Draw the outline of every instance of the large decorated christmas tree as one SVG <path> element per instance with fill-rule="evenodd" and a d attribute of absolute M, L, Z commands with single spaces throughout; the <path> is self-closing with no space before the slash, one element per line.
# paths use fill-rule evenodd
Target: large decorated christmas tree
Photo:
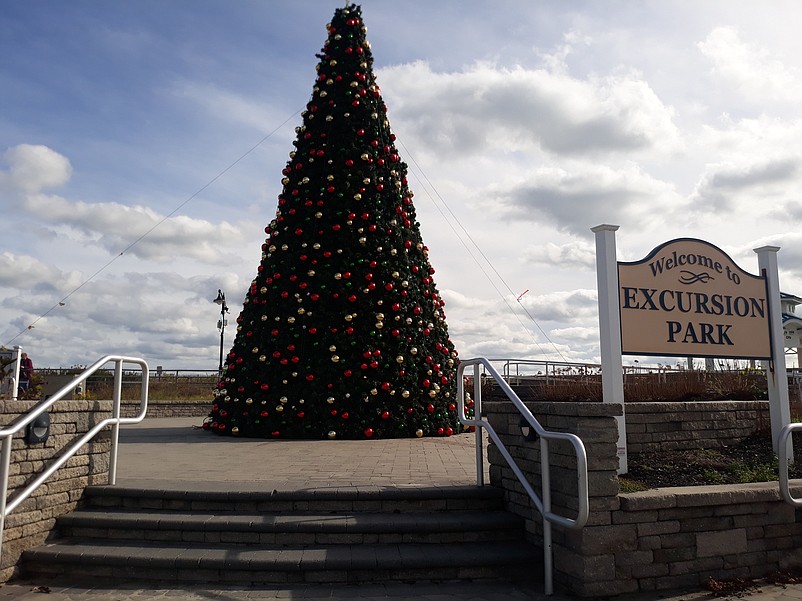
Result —
<path fill-rule="evenodd" d="M 336 9 L 317 68 L 316 81 L 283 176 L 276 215 L 266 228 L 261 262 L 237 320 L 236 336 L 216 390 L 214 404 L 204 427 L 219 434 L 272 438 L 378 438 L 450 435 L 458 430 L 455 376 L 458 356 L 448 335 L 442 300 L 435 285 L 427 247 L 423 244 L 407 179 L 407 165 L 400 159 L 372 67 L 372 56 L 359 5 Z"/>

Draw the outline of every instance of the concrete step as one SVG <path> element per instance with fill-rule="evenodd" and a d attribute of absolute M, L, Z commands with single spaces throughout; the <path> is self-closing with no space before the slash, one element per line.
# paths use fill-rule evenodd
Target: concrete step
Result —
<path fill-rule="evenodd" d="M 226 545 L 192 545 L 172 543 L 128 545 L 105 541 L 77 539 L 68 543 L 50 544 L 25 553 L 25 578 L 49 578 L 77 582 L 101 579 L 134 579 L 252 584 L 309 583 L 347 583 L 405 581 L 480 580 L 511 576 L 523 570 L 530 572 L 540 557 L 533 546 L 518 542 L 464 544 L 365 544 L 322 547 L 291 546 L 278 548 L 233 549 Z"/>
<path fill-rule="evenodd" d="M 245 513 L 176 512 L 162 510 L 95 509 L 77 511 L 58 519 L 58 528 L 62 537 L 123 539 L 154 541 L 189 541 L 238 544 L 300 544 L 429 543 L 520 540 L 523 527 L 523 519 L 503 511 L 470 511 L 427 513 L 372 513 L 342 512 L 321 514 L 308 512 L 259 514 Z"/>
<path fill-rule="evenodd" d="M 468 510 L 480 511 L 498 509 L 503 506 L 503 490 L 489 486 L 467 486 L 425 487 L 354 487 L 292 491 L 190 490 L 172 490 L 111 486 L 95 486 L 87 488 L 84 497 L 88 506 L 99 508 L 125 507 L 129 508 L 198 511 L 206 510 L 223 512 L 348 511 L 386 511 L 417 512 Z"/>
<path fill-rule="evenodd" d="M 24 577 L 75 581 L 82 579 L 133 579 L 233 583 L 345 583 L 399 581 L 475 580 L 540 575 L 541 550 L 523 541 L 523 519 L 501 510 L 502 492 L 490 487 L 358 488 L 308 490 L 288 492 L 154 490 L 116 487 L 91 487 L 84 507 L 57 520 L 58 538 L 23 554 L 20 571 Z"/>

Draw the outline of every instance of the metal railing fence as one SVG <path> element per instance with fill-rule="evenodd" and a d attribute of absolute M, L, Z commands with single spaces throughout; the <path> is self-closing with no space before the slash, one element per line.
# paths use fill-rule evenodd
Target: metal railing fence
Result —
<path fill-rule="evenodd" d="M 461 361 L 457 371 L 458 418 L 464 425 L 476 427 L 476 441 L 477 485 L 484 485 L 484 458 L 482 430 L 486 430 L 489 437 L 493 442 L 542 516 L 545 594 L 553 595 L 553 557 L 551 523 L 555 523 L 570 529 L 581 529 L 586 524 L 589 514 L 587 459 L 585 448 L 580 438 L 573 434 L 545 430 L 487 358 L 476 358 Z M 482 368 L 485 375 L 495 379 L 498 385 L 540 439 L 541 486 L 542 499 L 540 498 L 491 425 L 482 415 Z M 576 457 L 577 487 L 577 514 L 575 518 L 569 518 L 552 512 L 549 451 L 549 440 L 562 440 L 572 444 Z M 474 405 L 474 419 L 467 419 L 465 409 L 464 370 L 473 365 Z"/>
<path fill-rule="evenodd" d="M 74 455 L 80 448 L 91 440 L 107 426 L 111 425 L 111 443 L 108 484 L 116 484 L 117 458 L 120 425 L 139 423 L 145 418 L 147 407 L 149 371 L 145 359 L 115 355 L 109 355 L 100 359 L 51 396 L 37 403 L 29 412 L 18 417 L 10 424 L 0 429 L 0 437 L 2 441 L 0 449 L 0 554 L 2 554 L 3 537 L 6 517 L 12 512 Z M 76 387 L 85 383 L 86 379 L 110 362 L 114 362 L 114 392 L 112 400 L 112 416 L 99 422 L 85 434 L 67 447 L 31 482 L 18 492 L 12 500 L 8 500 L 8 488 L 13 436 L 22 431 L 61 399 L 71 396 Z M 139 365 L 141 370 L 141 395 L 139 411 L 135 417 L 124 418 L 120 416 L 123 363 L 133 363 Z"/>

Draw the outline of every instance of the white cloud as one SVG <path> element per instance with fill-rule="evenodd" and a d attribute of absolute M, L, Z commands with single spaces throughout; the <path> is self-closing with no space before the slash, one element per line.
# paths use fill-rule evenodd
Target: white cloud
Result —
<path fill-rule="evenodd" d="M 552 266 L 561 269 L 595 269 L 596 258 L 595 253 L 595 248 L 588 244 L 577 242 L 571 242 L 559 245 L 549 242 L 545 244 L 528 246 L 523 253 L 523 259 L 527 262 Z"/>
<path fill-rule="evenodd" d="M 619 170 L 602 164 L 592 165 L 577 165 L 574 170 L 558 167 L 544 167 L 533 170 L 521 180 L 488 192 L 487 196 L 499 203 L 503 211 L 511 218 L 533 221 L 546 220 L 561 230 L 587 237 L 589 228 L 602 223 L 615 223 L 640 228 L 659 217 L 655 212 L 655 206 L 661 206 L 673 210 L 683 202 L 669 184 L 653 178 L 634 165 L 628 165 Z"/>
<path fill-rule="evenodd" d="M 717 27 L 710 32 L 705 40 L 698 44 L 699 49 L 711 61 L 716 72 L 733 85 L 740 94 L 753 101 L 766 100 L 776 100 L 798 102 L 802 97 L 802 80 L 798 71 L 773 55 L 770 51 L 755 44 L 743 41 L 737 29 L 730 27 Z"/>
<path fill-rule="evenodd" d="M 729 163 L 708 165 L 699 183 L 691 196 L 691 200 L 698 210 L 716 212 L 724 210 L 732 211 L 737 207 L 743 211 L 750 210 L 764 214 L 767 200 L 786 200 L 790 190 L 797 188 L 802 175 L 802 163 L 799 157 L 778 157 L 772 161 L 754 157 L 751 161 L 739 164 Z"/>
<path fill-rule="evenodd" d="M 14 189 L 27 193 L 35 193 L 44 189 L 62 186 L 68 182 L 72 174 L 72 167 L 69 160 L 64 156 L 46 146 L 29 144 L 20 144 L 7 150 L 3 156 L 9 168 L 5 171 L 0 171 L 0 183 L 6 182 Z"/>
<path fill-rule="evenodd" d="M 238 240 L 242 235 L 241 229 L 226 222 L 214 223 L 181 215 L 166 217 L 147 207 L 125 205 L 113 202 L 91 203 L 70 200 L 54 195 L 35 194 L 27 196 L 24 201 L 24 208 L 43 223 L 49 223 L 54 228 L 68 226 L 82 235 L 87 243 L 97 244 L 112 254 L 123 252 L 145 259 L 170 262 L 178 258 L 189 258 L 218 263 L 226 261 L 230 258 L 222 253 L 227 249 L 220 243 L 225 240 Z"/>
<path fill-rule="evenodd" d="M 507 152 L 530 151 L 539 148 L 557 155 L 574 156 L 593 156 L 601 153 L 628 154 L 636 151 L 671 152 L 682 146 L 679 133 L 673 121 L 673 108 L 664 105 L 645 81 L 636 73 L 621 73 L 581 80 L 561 72 L 520 67 L 505 68 L 486 63 L 478 63 L 459 72 L 435 73 L 424 60 L 382 69 L 377 76 L 385 91 L 393 120 L 404 122 L 407 131 L 414 131 L 424 144 L 450 154 L 469 155 L 487 152 L 491 149 Z"/>
<path fill-rule="evenodd" d="M 568 291 L 558 291 L 541 294 L 535 294 L 531 292 L 525 296 L 520 301 L 535 319 L 542 322 L 549 321 L 562 322 L 593 318 L 598 314 L 596 290 L 577 289 Z"/>
<path fill-rule="evenodd" d="M 736 252 L 741 256 L 750 257 L 756 264 L 756 256 L 753 249 L 765 246 L 780 246 L 777 257 L 779 270 L 784 274 L 794 277 L 802 277 L 802 233 L 788 231 L 768 236 L 763 236 L 739 247 Z M 802 289 L 791 290 L 784 287 L 781 280 L 781 287 L 783 291 L 802 296 Z M 758 271 L 755 269 L 747 269 L 747 271 Z"/>
<path fill-rule="evenodd" d="M 0 253 L 0 287 L 23 288 L 34 286 L 41 281 L 50 283 L 57 282 L 62 280 L 60 272 L 51 265 L 46 264 L 34 257 L 23 255 L 16 255 L 8 251 Z"/>
<path fill-rule="evenodd" d="M 574 327 L 556 328 L 551 331 L 551 336 L 556 339 L 568 342 L 572 342 L 580 341 L 598 344 L 599 334 L 598 327 Z"/>

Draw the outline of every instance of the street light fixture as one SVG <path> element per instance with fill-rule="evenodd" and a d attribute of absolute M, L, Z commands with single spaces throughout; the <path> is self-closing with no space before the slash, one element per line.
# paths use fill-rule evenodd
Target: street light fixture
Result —
<path fill-rule="evenodd" d="M 222 379 L 223 371 L 224 334 L 226 323 L 226 314 L 229 310 L 226 304 L 225 295 L 219 288 L 217 298 L 212 301 L 221 307 L 221 317 L 218 323 L 218 327 L 220 330 L 220 347 L 218 377 Z"/>

